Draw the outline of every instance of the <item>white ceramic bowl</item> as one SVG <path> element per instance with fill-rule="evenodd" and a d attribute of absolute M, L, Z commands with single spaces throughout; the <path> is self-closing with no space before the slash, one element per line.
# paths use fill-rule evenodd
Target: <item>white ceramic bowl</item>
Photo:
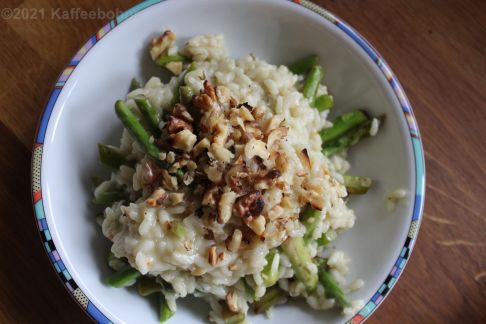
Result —
<path fill-rule="evenodd" d="M 74 57 L 57 82 L 41 119 L 33 155 L 33 188 L 34 208 L 42 238 L 50 258 L 65 285 L 91 317 L 100 322 L 135 323 L 157 323 L 155 302 L 139 296 L 131 289 L 113 289 L 103 284 L 103 278 L 110 272 L 104 262 L 109 246 L 95 222 L 95 217 L 90 207 L 90 176 L 101 173 L 97 160 L 97 142 L 118 143 L 121 126 L 114 113 L 113 102 L 125 96 L 130 79 L 135 76 L 145 80 L 158 73 L 148 58 L 147 45 L 152 37 L 167 28 L 174 29 L 180 42 L 201 33 L 224 33 L 227 45 L 233 56 L 243 56 L 251 52 L 271 63 L 286 64 L 311 53 L 318 53 L 325 70 L 324 82 L 335 97 L 335 114 L 363 107 L 375 114 L 387 113 L 387 120 L 378 137 L 363 142 L 351 152 L 352 173 L 370 176 L 377 181 L 368 195 L 351 198 L 350 205 L 356 210 L 357 220 L 354 228 L 338 238 L 336 246 L 349 254 L 353 260 L 349 278 L 364 278 L 365 286 L 350 297 L 363 299 L 367 305 L 351 318 L 344 318 L 336 312 L 315 312 L 302 303 L 293 303 L 274 309 L 272 321 L 282 323 L 345 322 L 351 320 L 356 323 L 366 319 L 381 302 L 400 274 L 414 244 L 421 217 L 424 195 L 424 162 L 418 130 L 409 104 L 398 82 L 384 61 L 354 30 L 331 14 L 306 1 L 260 0 L 231 1 L 223 0 L 169 0 L 165 1 L 148 1 L 137 5 L 97 32 Z M 208 309 L 203 301 L 188 298 L 180 302 L 172 322 L 192 323 L 206 321 Z M 386 212 L 385 203 L 387 193 L 402 187 L 409 193 L 393 213 Z M 270 323 L 262 316 L 250 318 L 253 323 Z"/>

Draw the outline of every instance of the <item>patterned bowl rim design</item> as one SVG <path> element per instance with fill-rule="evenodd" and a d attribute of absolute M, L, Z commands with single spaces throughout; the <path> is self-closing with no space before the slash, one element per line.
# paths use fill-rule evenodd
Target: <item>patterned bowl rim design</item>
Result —
<path fill-rule="evenodd" d="M 416 181 L 413 212 L 411 216 L 409 230 L 401 251 L 388 275 L 371 299 L 349 320 L 346 324 L 357 324 L 365 321 L 381 303 L 395 284 L 407 263 L 416 240 L 421 220 L 424 203 L 425 187 L 425 168 L 423 150 L 418 127 L 410 104 L 398 80 L 384 60 L 372 46 L 357 32 L 339 18 L 317 5 L 308 0 L 287 0 L 307 8 L 332 23 L 354 41 L 376 64 L 387 80 L 400 104 L 409 129 L 410 138 L 414 156 Z M 51 237 L 44 211 L 41 186 L 41 169 L 43 146 L 46 132 L 50 117 L 59 95 L 68 78 L 87 52 L 104 36 L 128 18 L 141 11 L 166 0 L 146 0 L 132 7 L 105 25 L 86 42 L 70 61 L 57 80 L 46 104 L 39 122 L 32 154 L 32 198 L 35 217 L 43 245 L 56 272 L 67 289 L 91 319 L 99 323 L 112 323 L 108 317 L 102 313 L 77 285 L 62 260 Z"/>

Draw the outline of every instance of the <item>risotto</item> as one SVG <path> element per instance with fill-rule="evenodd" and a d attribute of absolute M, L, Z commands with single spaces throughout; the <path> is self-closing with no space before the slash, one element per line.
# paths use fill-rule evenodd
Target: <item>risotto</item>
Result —
<path fill-rule="evenodd" d="M 179 50 L 173 32 L 167 31 L 152 42 L 150 53 L 155 63 L 174 74 L 166 84 L 154 76 L 142 86 L 135 83 L 125 100 L 116 102 L 115 109 L 124 126 L 120 147 L 99 144 L 101 162 L 112 169 L 111 179 L 98 184 L 94 192 L 94 202 L 107 206 L 100 219 L 103 235 L 112 242 L 109 265 L 117 271 L 106 281 L 113 287 L 122 287 L 137 283 L 141 295 L 159 294 L 161 299 L 160 321 L 168 320 L 176 310 L 176 300 L 191 294 L 207 301 L 212 308 L 208 318 L 215 323 L 243 323 L 250 308 L 257 313 L 267 312 L 273 306 L 291 298 L 304 298 L 310 307 L 317 309 L 340 308 L 346 315 L 363 306 L 361 301 L 348 301 L 345 292 L 361 288 L 363 281 L 356 280 L 347 284 L 349 258 L 341 251 L 331 250 L 328 245 L 340 233 L 354 226 L 355 214 L 346 204 L 348 193 L 371 186 L 369 179 L 345 175 L 349 167 L 343 153 L 352 143 L 343 142 L 363 127 L 374 135 L 378 129 L 378 119 L 366 116 L 359 123 L 352 118 L 344 116 L 332 123 L 326 119 L 333 99 L 321 83 L 322 77 L 312 80 L 316 65 L 314 56 L 291 67 L 272 65 L 252 55 L 238 59 L 229 56 L 222 35 L 203 35 L 192 38 Z M 343 123 L 344 129 L 337 137 L 334 133 Z"/>

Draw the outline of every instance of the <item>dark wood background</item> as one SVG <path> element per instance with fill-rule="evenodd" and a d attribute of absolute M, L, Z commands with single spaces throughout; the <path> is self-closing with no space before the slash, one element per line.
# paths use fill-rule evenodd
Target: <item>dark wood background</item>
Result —
<path fill-rule="evenodd" d="M 362 33 L 385 58 L 399 78 L 412 104 L 419 123 L 426 153 L 427 189 L 425 212 L 417 244 L 405 272 L 388 298 L 370 319 L 368 323 L 486 323 L 486 90 L 486 1 L 482 0 L 315 0 L 320 4 L 345 20 Z M 57 278 L 47 259 L 36 230 L 31 206 L 30 187 L 30 156 L 36 124 L 51 87 L 66 63 L 91 34 L 99 29 L 107 20 L 60 19 L 50 16 L 51 9 L 126 10 L 136 1 L 26 0 L 0 0 L 0 8 L 37 8 L 46 10 L 44 19 L 30 16 L 24 19 L 0 19 L 0 209 L 2 213 L 0 223 L 0 323 L 88 323 L 88 318 L 70 297 Z"/>

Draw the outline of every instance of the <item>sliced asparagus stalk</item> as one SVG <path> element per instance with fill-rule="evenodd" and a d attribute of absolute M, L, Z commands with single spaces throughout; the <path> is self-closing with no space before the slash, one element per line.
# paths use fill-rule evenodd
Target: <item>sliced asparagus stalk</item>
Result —
<path fill-rule="evenodd" d="M 159 322 L 162 323 L 166 321 L 172 317 L 175 313 L 175 312 L 171 310 L 168 306 L 165 296 L 161 293 L 159 299 Z"/>
<path fill-rule="evenodd" d="M 156 282 L 155 278 L 150 277 L 146 276 L 142 276 L 138 282 L 138 287 L 137 285 L 138 293 L 142 296 L 147 296 L 162 291 L 162 286 L 158 283 Z"/>
<path fill-rule="evenodd" d="M 114 256 L 114 254 L 110 251 L 107 256 L 107 263 L 110 268 L 116 271 L 120 271 L 121 270 L 127 266 L 127 263 L 123 260 Z"/>
<path fill-rule="evenodd" d="M 318 271 L 319 277 L 319 281 L 325 289 L 325 294 L 327 298 L 334 298 L 337 305 L 341 307 L 341 308 L 348 307 L 350 304 L 342 290 L 332 276 L 331 273 L 326 270 L 324 266 L 320 266 Z"/>
<path fill-rule="evenodd" d="M 337 139 L 344 134 L 354 128 L 364 123 L 369 120 L 367 114 L 362 111 L 359 110 L 346 113 L 336 118 L 333 122 L 333 126 L 322 131 L 321 135 L 324 145 L 333 141 Z"/>
<path fill-rule="evenodd" d="M 126 157 L 126 155 L 121 152 L 119 148 L 109 145 L 99 143 L 98 145 L 99 159 L 101 163 L 105 166 L 113 170 L 118 170 L 121 165 L 133 166 L 134 161 L 129 161 Z"/>
<path fill-rule="evenodd" d="M 270 252 L 266 255 L 266 259 L 267 263 L 263 269 L 261 273 L 262 278 L 265 286 L 268 287 L 272 286 L 278 281 L 279 267 L 279 255 L 277 249 L 273 249 L 269 251 Z M 274 261 L 276 264 L 276 266 L 274 266 Z"/>
<path fill-rule="evenodd" d="M 344 180 L 344 184 L 348 193 L 348 194 L 361 195 L 366 193 L 371 186 L 372 184 L 372 179 L 368 177 L 345 175 L 343 176 Z"/>
<path fill-rule="evenodd" d="M 314 66 L 319 64 L 319 60 L 317 56 L 318 55 L 313 55 L 309 56 L 299 60 L 288 66 L 288 68 L 292 73 L 297 74 L 307 74 L 313 66 Z"/>
<path fill-rule="evenodd" d="M 148 154 L 157 159 L 158 159 L 161 152 L 155 144 L 150 139 L 150 135 L 143 127 L 140 123 L 137 118 L 123 100 L 118 100 L 115 104 L 115 111 L 117 115 L 124 125 L 132 135 L 137 142 L 143 147 Z"/>
<path fill-rule="evenodd" d="M 286 298 L 285 293 L 278 285 L 276 285 L 267 289 L 265 294 L 257 301 L 253 302 L 253 309 L 255 313 L 262 313 L 266 311 L 279 302 Z"/>
<path fill-rule="evenodd" d="M 304 236 L 304 241 L 306 244 L 310 240 L 311 240 L 315 229 L 318 223 L 322 220 L 322 215 L 323 217 L 322 211 L 317 210 L 313 208 L 310 206 L 306 206 L 300 217 L 301 217 L 301 221 L 302 223 L 306 228 L 306 232 Z"/>
<path fill-rule="evenodd" d="M 136 96 L 134 99 L 143 117 L 147 123 L 153 136 L 157 138 L 160 134 L 159 123 L 160 125 L 160 116 L 156 110 L 145 96 Z"/>
<path fill-rule="evenodd" d="M 116 272 L 111 275 L 106 279 L 106 283 L 111 286 L 116 288 L 125 287 L 133 285 L 136 281 L 141 275 L 137 270 L 128 265 L 127 264 L 124 268 Z"/>
<path fill-rule="evenodd" d="M 135 78 L 132 78 L 129 88 L 129 92 L 130 92 L 134 90 L 138 89 L 142 87 L 140 82 Z"/>
<path fill-rule="evenodd" d="M 317 277 L 317 273 L 313 273 L 309 267 L 312 263 L 312 260 L 308 251 L 305 246 L 304 238 L 300 237 L 295 237 L 291 238 L 288 238 L 282 245 L 283 252 L 289 257 L 292 267 L 298 280 L 302 282 L 308 292 L 312 292 L 316 288 L 318 279 Z"/>
<path fill-rule="evenodd" d="M 313 102 L 318 88 L 323 77 L 323 70 L 321 66 L 319 65 L 314 65 L 311 69 L 304 83 L 304 86 L 302 92 L 305 98 L 309 99 L 310 102 Z"/>

